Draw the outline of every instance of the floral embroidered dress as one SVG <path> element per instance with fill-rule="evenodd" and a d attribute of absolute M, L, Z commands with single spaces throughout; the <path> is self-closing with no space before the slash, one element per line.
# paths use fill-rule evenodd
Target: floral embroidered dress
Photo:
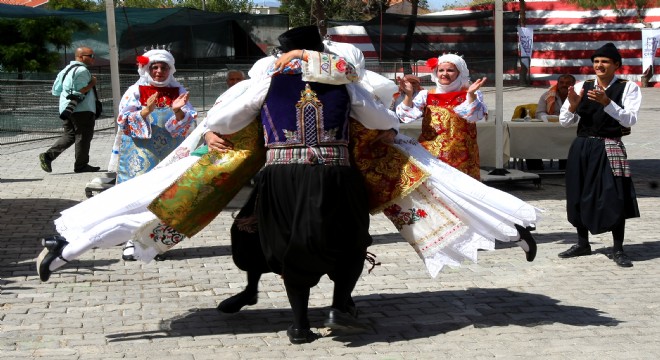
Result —
<path fill-rule="evenodd" d="M 401 135 L 396 138 L 395 145 L 414 158 L 423 170 L 431 175 L 408 195 L 393 203 L 383 211 L 422 259 L 431 275 L 435 277 L 445 265 L 457 266 L 466 260 L 477 261 L 478 249 L 493 250 L 496 240 L 511 242 L 520 239 L 516 225 L 526 227 L 535 226 L 542 211 L 509 194 L 487 186 L 478 180 L 480 174 L 475 122 L 485 118 L 487 111 L 481 91 L 475 91 L 475 100 L 469 103 L 466 90 L 470 85 L 468 68 L 463 59 L 453 54 L 445 54 L 434 60 L 432 69 L 440 63 L 453 63 L 458 70 L 458 77 L 449 85 L 441 84 L 437 77 L 432 75 L 437 87 L 431 91 L 423 90 L 413 97 L 411 108 L 402 103 L 397 106 L 396 112 L 402 122 L 408 123 L 422 118 L 422 132 L 417 140 Z"/>
<path fill-rule="evenodd" d="M 477 98 L 474 102 L 470 103 L 466 100 L 466 91 L 439 93 L 434 90 L 421 90 L 413 99 L 413 107 L 408 107 L 401 103 L 396 107 L 397 114 L 402 122 L 407 123 L 422 118 L 422 130 L 418 139 L 421 145 L 440 160 L 466 173 L 476 179 L 480 179 L 479 151 L 477 141 L 477 132 L 475 122 L 484 118 L 487 111 L 483 98 L 483 94 L 478 90 L 475 94 Z"/>
<path fill-rule="evenodd" d="M 162 87 L 134 84 L 125 93 L 120 104 L 120 113 L 117 121 L 121 135 L 117 150 L 118 160 L 117 182 L 120 183 L 149 171 L 181 144 L 192 128 L 197 117 L 197 113 L 189 102 L 182 109 L 185 114 L 183 120 L 178 120 L 171 107 L 172 101 L 186 90 L 181 87 Z M 145 118 L 141 116 L 140 111 L 146 104 L 146 100 L 155 92 L 159 93 L 156 109 Z"/>
<path fill-rule="evenodd" d="M 395 145 L 414 159 L 423 171 L 432 174 L 408 195 L 398 200 L 382 211 L 392 221 L 406 241 L 413 247 L 425 264 L 430 275 L 434 277 L 447 265 L 458 266 L 466 260 L 477 262 L 477 249 L 494 250 L 496 240 L 508 242 L 517 241 L 519 237 L 515 224 L 525 227 L 535 226 L 538 221 L 541 210 L 507 193 L 488 186 L 438 159 L 416 140 L 403 135 L 397 135 Z"/>

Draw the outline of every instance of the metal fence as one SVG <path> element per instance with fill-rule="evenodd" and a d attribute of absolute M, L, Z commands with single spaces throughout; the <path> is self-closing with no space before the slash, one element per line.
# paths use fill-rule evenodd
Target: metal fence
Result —
<path fill-rule="evenodd" d="M 59 98 L 51 94 L 51 87 L 58 73 L 44 74 L 24 74 L 22 79 L 15 73 L 0 73 L 0 145 L 45 139 L 60 136 L 63 127 L 58 116 Z M 249 66 L 242 64 L 215 70 L 193 70 L 177 69 L 175 77 L 190 93 L 189 100 L 202 116 L 212 107 L 217 97 L 226 90 L 226 80 L 227 68 L 242 70 L 247 73 Z M 113 116 L 111 80 L 107 69 L 91 69 L 97 78 L 97 89 L 99 97 L 103 104 L 103 114 L 96 122 L 96 131 L 110 129 L 115 126 L 115 120 Z M 366 63 L 366 68 L 394 80 L 397 75 L 401 76 L 404 71 L 417 74 L 417 64 L 410 64 L 404 68 L 403 63 L 399 62 L 379 63 Z M 137 73 L 133 72 L 120 73 L 120 92 L 122 93 L 137 80 Z M 423 79 L 422 85 L 430 85 L 430 79 Z"/>

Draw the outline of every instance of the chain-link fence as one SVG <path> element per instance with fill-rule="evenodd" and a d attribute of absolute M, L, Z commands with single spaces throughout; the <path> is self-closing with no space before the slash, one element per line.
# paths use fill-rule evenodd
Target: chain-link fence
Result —
<path fill-rule="evenodd" d="M 21 79 L 14 73 L 0 73 L 0 145 L 60 136 L 62 129 L 62 124 L 59 118 L 59 97 L 51 95 L 51 88 L 57 74 L 30 74 Z M 215 71 L 209 70 L 177 70 L 175 77 L 191 94 L 189 100 L 194 107 L 201 113 L 209 109 L 219 95 L 226 90 L 226 77 L 227 69 Z M 103 104 L 103 113 L 96 123 L 95 130 L 112 129 L 115 125 L 110 73 L 97 73 L 92 71 L 97 78 L 97 90 L 99 98 Z M 121 94 L 137 80 L 137 73 L 123 73 L 119 75 Z M 243 64 L 243 69 L 236 67 L 240 70 L 248 71 Z"/>
<path fill-rule="evenodd" d="M 24 74 L 22 79 L 15 73 L 0 73 L 0 145 L 58 137 L 62 131 L 62 124 L 58 116 L 59 98 L 51 94 L 51 88 L 57 74 Z M 192 70 L 178 69 L 174 76 L 190 93 L 190 101 L 200 114 L 200 119 L 213 105 L 217 97 L 226 90 L 226 75 L 228 70 L 225 68 L 217 70 Z M 92 73 L 97 77 L 97 87 L 98 95 L 103 104 L 103 114 L 96 122 L 96 131 L 115 127 L 110 74 L 105 69 L 92 69 Z M 403 72 L 417 74 L 417 64 L 411 64 L 405 67 L 402 62 L 375 63 L 367 63 L 366 68 L 394 80 L 396 76 L 401 76 Z M 120 73 L 120 88 L 122 93 L 137 80 L 137 73 Z M 249 65 L 228 65 L 227 68 L 242 70 L 247 73 Z M 430 78 L 423 78 L 422 85 L 430 85 Z"/>

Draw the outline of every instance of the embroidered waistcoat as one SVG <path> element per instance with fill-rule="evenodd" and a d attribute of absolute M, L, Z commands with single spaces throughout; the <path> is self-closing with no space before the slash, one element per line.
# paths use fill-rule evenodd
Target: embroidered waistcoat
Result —
<path fill-rule="evenodd" d="M 281 74 L 272 78 L 270 87 L 261 111 L 261 118 L 264 129 L 265 142 L 268 148 L 329 146 L 334 145 L 346 146 L 348 142 L 348 133 L 350 106 L 350 99 L 346 86 L 302 82 L 302 74 L 286 75 Z"/>

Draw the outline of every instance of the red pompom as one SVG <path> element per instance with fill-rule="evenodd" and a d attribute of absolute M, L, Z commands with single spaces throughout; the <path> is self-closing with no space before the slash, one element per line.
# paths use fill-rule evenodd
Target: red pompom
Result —
<path fill-rule="evenodd" d="M 144 66 L 148 64 L 149 62 L 149 58 L 144 56 L 137 56 L 137 62 L 142 66 Z"/>
<path fill-rule="evenodd" d="M 436 67 L 437 67 L 438 63 L 438 58 L 436 57 L 432 58 L 431 58 L 426 61 L 426 66 L 427 66 L 432 69 Z"/>

